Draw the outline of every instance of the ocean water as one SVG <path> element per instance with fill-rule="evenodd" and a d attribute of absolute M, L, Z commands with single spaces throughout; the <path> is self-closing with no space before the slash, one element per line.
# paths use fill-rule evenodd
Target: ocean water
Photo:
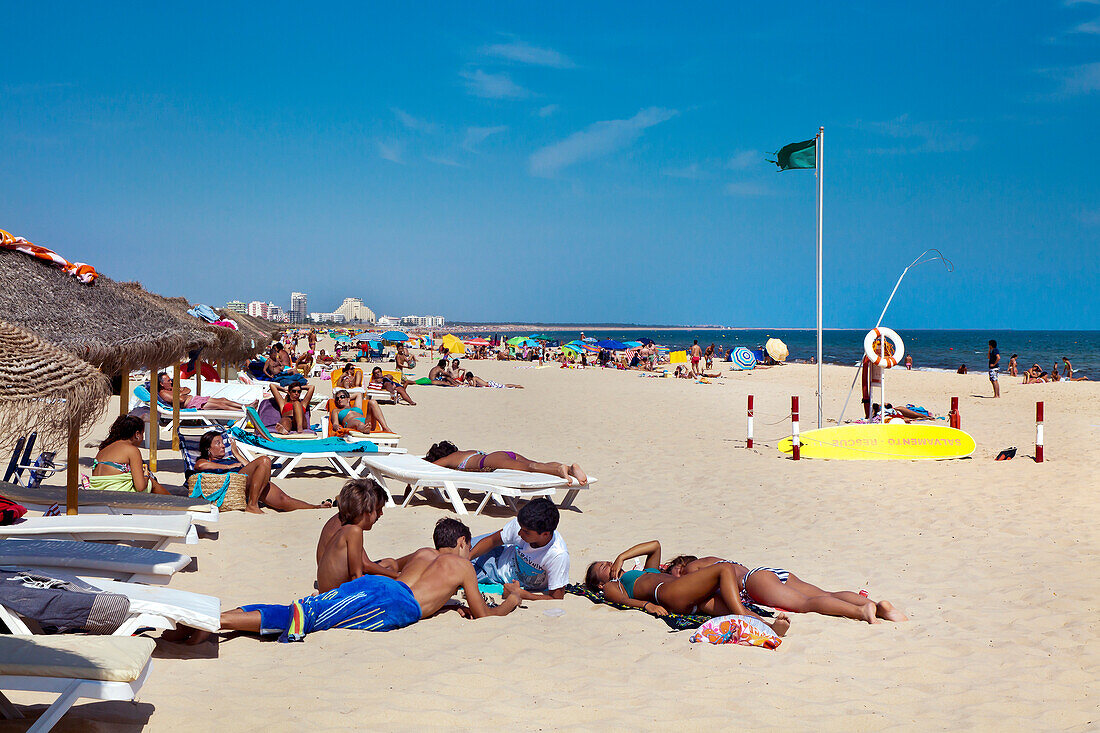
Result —
<path fill-rule="evenodd" d="M 986 354 L 990 338 L 996 340 L 1001 354 L 1001 371 L 1006 371 L 1011 354 L 1018 354 L 1017 361 L 1021 371 L 1036 363 L 1049 372 L 1056 361 L 1061 370 L 1061 356 L 1069 357 L 1075 372 L 1100 380 L 1100 331 L 1083 331 L 913 330 L 899 332 L 907 354 L 912 354 L 915 369 L 957 370 L 964 363 L 971 372 L 987 370 Z M 645 337 L 675 349 L 688 348 L 696 338 L 704 348 L 712 343 L 727 350 L 735 346 L 762 347 L 769 338 L 778 338 L 788 346 L 791 360 L 807 361 L 816 355 L 816 331 L 803 329 L 723 330 L 663 330 L 659 328 L 622 330 L 601 330 L 597 325 L 590 328 L 542 329 L 538 331 L 564 342 L 578 338 L 582 329 L 586 337 L 630 341 Z M 857 363 L 862 358 L 865 330 L 828 330 L 823 332 L 823 363 L 849 365 Z M 489 333 L 505 333 L 509 336 L 529 335 L 535 331 L 494 331 L 489 327 Z"/>

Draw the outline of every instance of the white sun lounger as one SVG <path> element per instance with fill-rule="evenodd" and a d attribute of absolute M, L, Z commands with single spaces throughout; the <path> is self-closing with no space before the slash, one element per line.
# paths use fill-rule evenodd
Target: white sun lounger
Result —
<path fill-rule="evenodd" d="M 189 514 L 193 521 L 204 523 L 218 522 L 219 516 L 219 507 L 205 500 L 178 496 L 167 496 L 143 492 L 92 490 L 79 490 L 78 503 L 80 513 L 156 515 L 172 515 Z M 67 497 L 65 488 L 42 486 L 31 488 L 0 482 L 0 495 L 12 500 L 32 510 L 45 511 L 55 504 L 65 507 Z"/>
<path fill-rule="evenodd" d="M 167 515 L 117 515 L 88 513 L 87 514 L 24 518 L 15 524 L 0 526 L 0 539 L 22 538 L 35 539 L 66 539 L 86 541 L 116 541 L 146 543 L 153 549 L 160 549 L 171 542 L 182 541 L 188 544 L 198 544 L 197 530 L 187 514 Z"/>
<path fill-rule="evenodd" d="M 212 596 L 162 587 L 90 577 L 82 577 L 64 572 L 39 570 L 44 574 L 63 580 L 82 581 L 102 591 L 125 596 L 130 600 L 130 617 L 112 634 L 116 636 L 129 636 L 142 629 L 170 630 L 180 624 L 217 633 L 220 626 L 221 599 Z M 0 620 L 15 634 L 28 634 L 37 633 L 26 621 L 4 606 L 0 604 Z"/>
<path fill-rule="evenodd" d="M 8 690 L 54 693 L 60 695 L 29 728 L 29 733 L 40 733 L 51 730 L 79 698 L 106 700 L 134 700 L 150 672 L 154 640 L 142 637 L 94 636 L 59 636 L 50 637 L 0 636 L 0 712 L 7 719 L 19 719 L 24 717 L 1 691 Z"/>
<path fill-rule="evenodd" d="M 564 509 L 570 507 L 577 493 L 595 481 L 591 476 L 587 485 L 577 485 L 559 477 L 546 474 L 507 470 L 499 470 L 488 472 L 468 472 L 442 467 L 417 457 L 405 454 L 391 455 L 369 454 L 360 459 L 360 472 L 365 471 L 385 488 L 392 504 L 393 496 L 386 485 L 387 478 L 406 484 L 412 488 L 405 495 L 401 506 L 407 506 L 415 494 L 424 489 L 435 490 L 442 499 L 450 503 L 458 514 L 468 514 L 460 493 L 460 489 L 483 494 L 483 498 L 474 511 L 475 516 L 481 512 L 490 499 L 515 509 L 517 500 L 543 496 L 552 498 L 560 488 L 568 491 L 561 505 Z"/>
<path fill-rule="evenodd" d="M 40 569 L 47 573 L 60 571 L 76 575 L 166 585 L 175 573 L 181 571 L 191 563 L 192 557 L 176 553 L 106 543 L 82 542 L 69 540 L 19 539 L 0 540 L 0 566 L 9 569 Z"/>

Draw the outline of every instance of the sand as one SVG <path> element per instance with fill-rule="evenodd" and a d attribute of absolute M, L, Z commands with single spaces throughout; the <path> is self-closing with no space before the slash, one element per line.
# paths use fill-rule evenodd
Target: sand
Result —
<path fill-rule="evenodd" d="M 154 669 L 137 703 L 83 703 L 67 718 L 61 729 L 139 729 L 291 730 L 366 727 L 389 729 L 654 729 L 773 728 L 868 730 L 971 728 L 1086 730 L 1100 726 L 1100 652 L 1097 603 L 1100 384 L 1027 385 L 1002 375 L 1002 398 L 994 401 L 986 376 L 891 370 L 887 384 L 891 402 L 913 402 L 945 415 L 952 394 L 961 397 L 962 425 L 979 446 L 972 459 L 936 462 L 793 462 L 777 452 L 792 394 L 802 396 L 804 430 L 814 425 L 814 367 L 795 365 L 726 375 L 711 385 L 613 371 L 518 367 L 515 363 L 468 362 L 481 377 L 525 384 L 526 390 L 412 388 L 418 406 L 383 407 L 410 453 L 421 453 L 435 440 L 450 439 L 463 448 L 514 449 L 536 459 L 578 461 L 601 480 L 562 515 L 560 528 L 572 553 L 572 579 L 579 582 L 589 561 L 610 558 L 635 542 L 659 538 L 668 557 L 681 552 L 716 554 L 750 565 L 780 565 L 830 590 L 867 588 L 873 599 L 889 599 L 912 618 L 907 624 L 874 624 L 799 614 L 778 651 L 696 644 L 643 613 L 618 611 L 571 596 L 560 602 L 532 602 L 508 617 L 466 621 L 451 613 L 390 634 L 329 630 L 290 646 L 242 636 L 191 649 L 160 642 Z M 247 602 L 288 602 L 311 591 L 316 537 L 330 510 L 256 516 L 225 512 L 213 538 L 182 550 L 198 557 L 198 571 L 177 575 L 171 587 L 218 595 L 226 609 Z M 400 554 L 428 544 L 435 520 L 453 514 L 445 504 L 421 501 L 408 508 L 390 508 L 366 538 L 371 557 Z M 313 500 L 336 496 L 343 480 L 318 464 L 281 483 L 289 493 Z M 826 414 L 835 417 L 853 374 L 850 369 L 825 367 Z M 1046 462 L 1032 462 L 1035 400 L 1046 402 Z M 504 511 L 465 519 L 475 533 L 497 530 L 510 516 Z M 745 449 L 745 397 L 756 399 L 757 445 Z M 161 480 L 180 485 L 180 462 L 162 449 Z M 1013 444 L 1021 449 L 1013 461 L 993 462 L 996 453 Z M 12 694 L 19 705 L 43 699 L 32 695 Z"/>

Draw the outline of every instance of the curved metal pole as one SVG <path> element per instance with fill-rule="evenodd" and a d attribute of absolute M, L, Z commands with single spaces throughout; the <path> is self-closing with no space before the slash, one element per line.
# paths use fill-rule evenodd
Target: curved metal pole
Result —
<path fill-rule="evenodd" d="M 953 263 L 949 260 L 936 248 L 929 248 L 921 253 L 915 260 L 902 271 L 876 323 L 875 328 L 880 326 L 891 303 L 902 281 L 910 269 L 918 265 L 939 260 L 943 262 L 948 272 L 953 272 Z M 859 370 L 862 365 L 862 358 L 857 366 L 856 374 L 852 381 L 850 388 L 836 422 L 841 423 L 852 393 L 854 389 L 854 385 L 859 376 Z M 922 259 L 931 252 L 936 254 L 928 259 Z"/>

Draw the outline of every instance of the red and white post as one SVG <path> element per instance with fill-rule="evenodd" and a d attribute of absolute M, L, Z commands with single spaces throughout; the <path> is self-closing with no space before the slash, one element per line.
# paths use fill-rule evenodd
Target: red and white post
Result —
<path fill-rule="evenodd" d="M 799 398 L 793 395 L 791 399 L 792 409 L 791 417 L 792 419 L 792 456 L 793 460 L 800 460 L 799 416 Z"/>
<path fill-rule="evenodd" d="M 1044 462 L 1044 403 L 1040 401 L 1036 403 L 1036 433 L 1035 462 Z"/>
<path fill-rule="evenodd" d="M 753 395 L 748 395 L 747 400 L 747 434 L 746 447 L 750 449 L 753 448 L 753 427 L 754 399 Z"/>

